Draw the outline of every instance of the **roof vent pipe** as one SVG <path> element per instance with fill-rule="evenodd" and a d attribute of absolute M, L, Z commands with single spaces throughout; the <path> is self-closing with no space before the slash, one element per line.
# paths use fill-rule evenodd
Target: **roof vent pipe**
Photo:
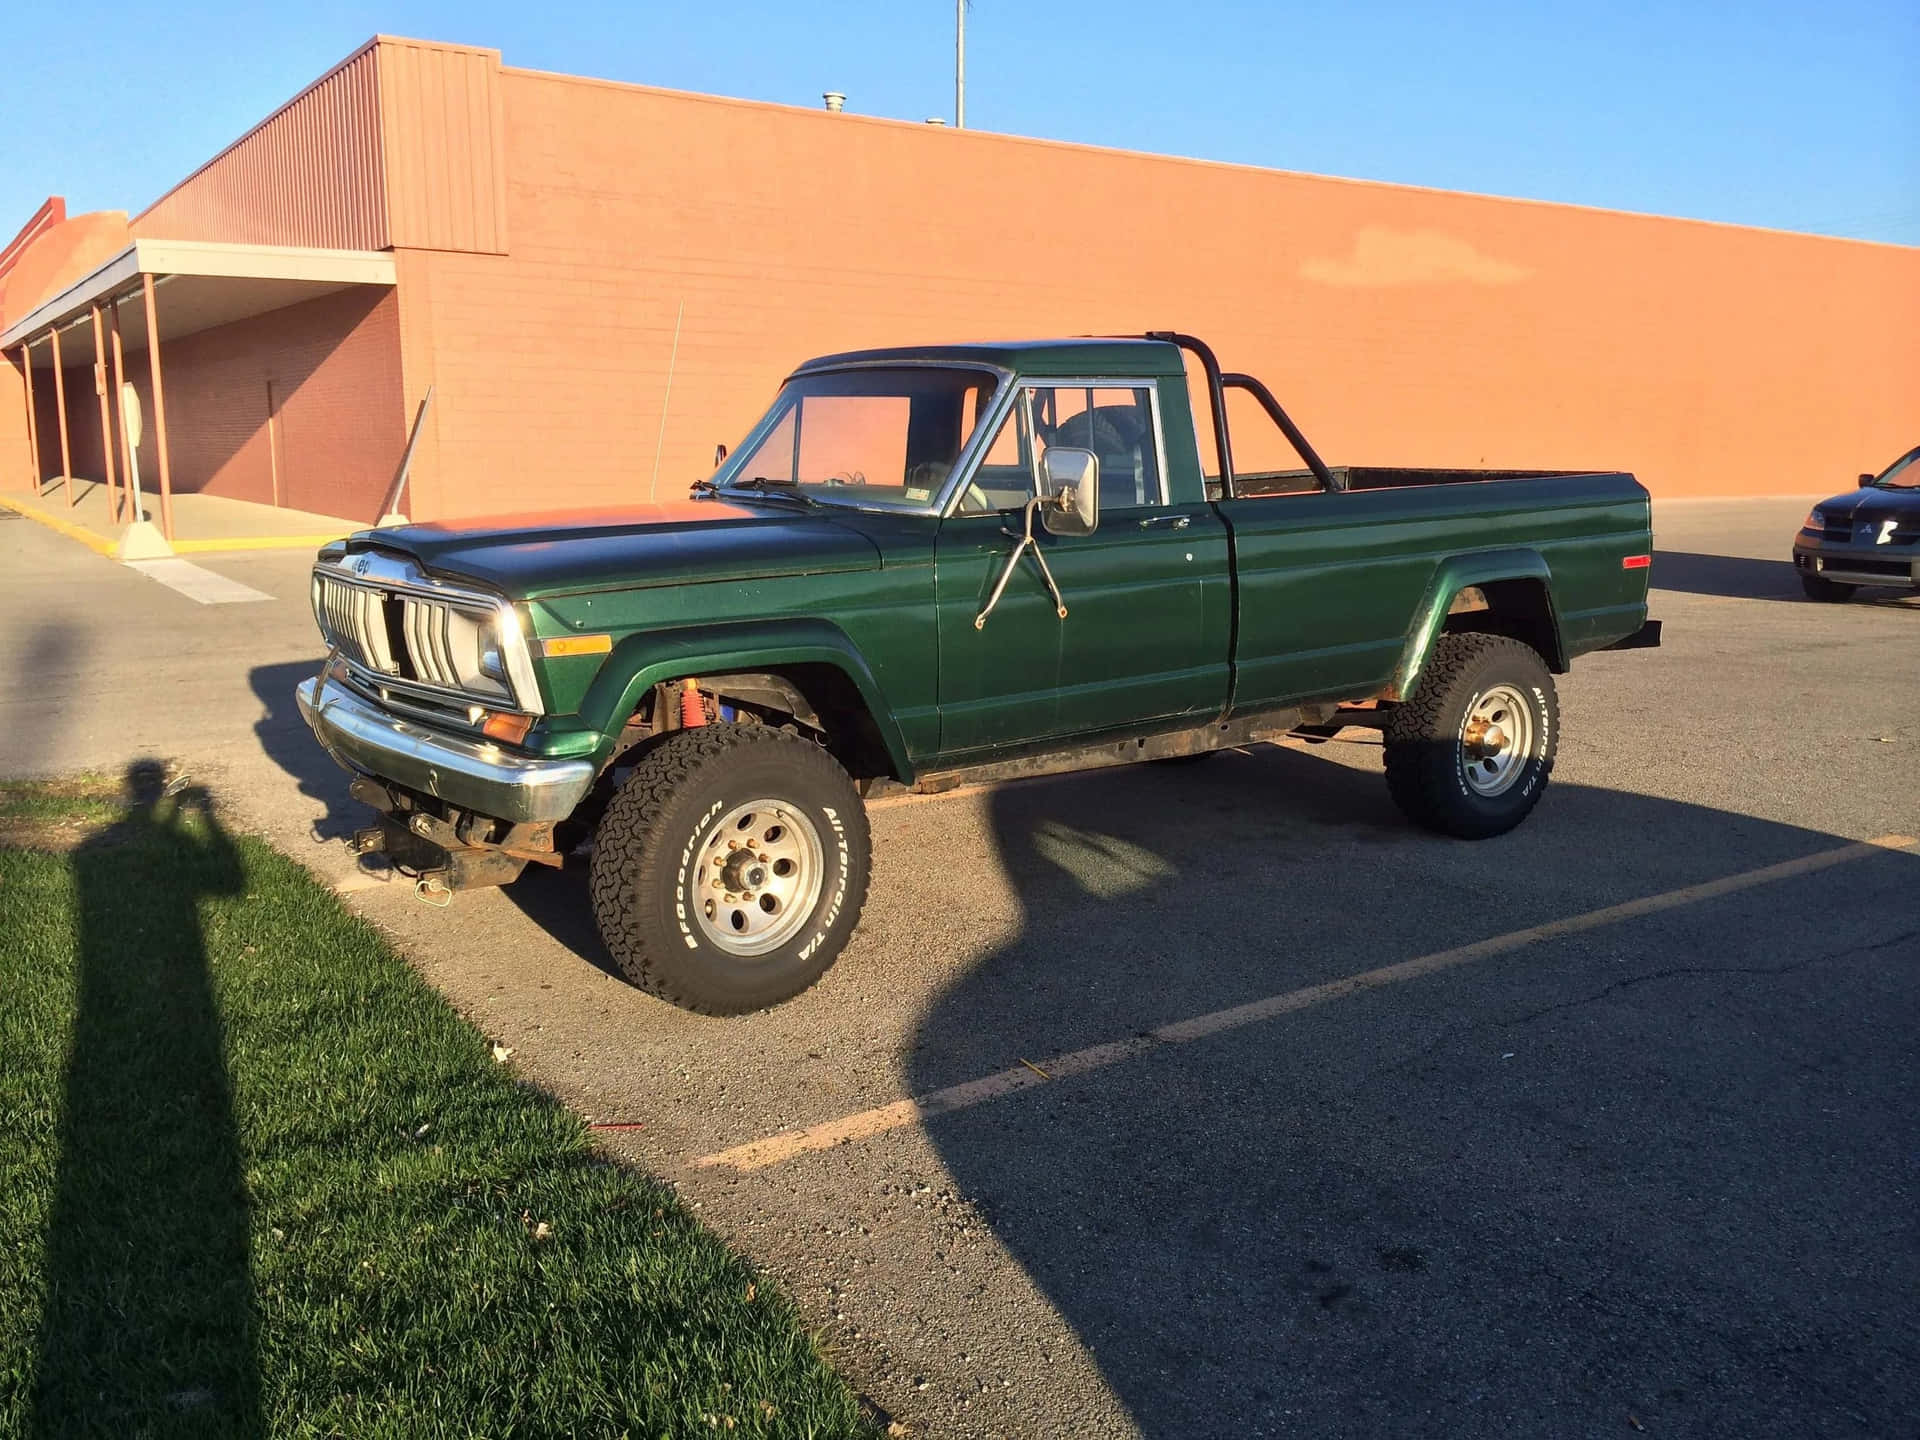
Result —
<path fill-rule="evenodd" d="M 843 110 L 846 97 L 843 92 L 829 91 L 822 94 L 826 110 L 833 113 L 838 113 Z"/>

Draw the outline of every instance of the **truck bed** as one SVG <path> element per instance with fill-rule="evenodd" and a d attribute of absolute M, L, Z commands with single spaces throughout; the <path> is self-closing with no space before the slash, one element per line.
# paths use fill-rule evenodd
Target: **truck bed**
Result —
<path fill-rule="evenodd" d="M 1637 630 L 1645 619 L 1645 570 L 1622 568 L 1623 557 L 1651 551 L 1648 493 L 1630 475 L 1619 473 L 1372 469 L 1334 471 L 1356 481 L 1351 490 L 1323 490 L 1305 470 L 1303 491 L 1250 488 L 1255 476 L 1235 474 L 1239 497 L 1214 504 L 1231 532 L 1236 602 L 1236 700 L 1241 705 L 1292 702 L 1324 687 L 1353 695 L 1372 694 L 1388 682 L 1423 607 L 1437 592 L 1482 579 L 1478 566 L 1509 578 L 1536 572 L 1543 599 L 1550 594 L 1567 657 L 1612 643 Z M 1292 499 L 1276 506 L 1263 501 L 1291 493 Z"/>

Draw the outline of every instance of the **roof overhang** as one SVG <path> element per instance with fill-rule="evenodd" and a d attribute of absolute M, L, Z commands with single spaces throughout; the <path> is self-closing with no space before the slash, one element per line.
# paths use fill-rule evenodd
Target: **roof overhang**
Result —
<path fill-rule="evenodd" d="M 91 307 L 139 293 L 146 274 L 165 284 L 166 302 L 157 305 L 162 339 L 190 334 L 354 286 L 393 286 L 396 272 L 392 254 L 384 252 L 138 238 L 128 248 L 41 305 L 0 334 L 0 350 L 31 342 L 34 365 L 51 366 L 51 347 L 42 343 L 49 328 L 62 328 L 63 362 L 74 363 L 92 358 Z M 139 347 L 146 343 L 143 306 L 121 311 L 122 343 Z M 78 322 L 71 358 L 66 352 L 67 328 Z"/>

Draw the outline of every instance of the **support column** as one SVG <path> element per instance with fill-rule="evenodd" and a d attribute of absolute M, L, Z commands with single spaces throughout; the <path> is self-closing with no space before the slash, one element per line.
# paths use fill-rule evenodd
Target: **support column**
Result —
<path fill-rule="evenodd" d="M 99 400 L 103 462 L 109 494 L 110 517 L 115 520 L 120 518 L 122 507 L 116 481 L 112 427 L 107 387 L 107 350 L 100 308 L 96 303 L 91 309 L 95 356 L 94 371 L 96 391 Z"/>
<path fill-rule="evenodd" d="M 161 500 L 162 531 L 169 543 L 174 539 L 171 501 L 170 460 L 161 367 L 159 332 L 157 321 L 154 280 L 151 274 L 142 274 L 143 290 L 153 408 L 153 417 Z"/>
<path fill-rule="evenodd" d="M 42 475 L 37 430 L 37 411 L 34 398 L 32 376 L 31 340 L 22 344 L 22 356 L 24 364 L 29 443 L 32 457 L 32 469 L 35 497 L 39 499 L 42 483 Z"/>
<path fill-rule="evenodd" d="M 119 440 L 123 491 L 134 507 L 131 519 L 136 523 L 146 518 L 138 510 L 139 500 L 132 493 L 133 460 L 128 453 L 123 393 L 124 373 L 122 338 L 118 319 L 117 300 L 108 300 L 112 361 L 112 373 L 111 377 L 113 410 L 119 421 L 115 428 Z"/>
<path fill-rule="evenodd" d="M 64 376 L 58 325 L 50 329 L 63 482 L 68 505 L 71 509 L 75 502 L 72 483 L 69 435 L 64 392 Z"/>

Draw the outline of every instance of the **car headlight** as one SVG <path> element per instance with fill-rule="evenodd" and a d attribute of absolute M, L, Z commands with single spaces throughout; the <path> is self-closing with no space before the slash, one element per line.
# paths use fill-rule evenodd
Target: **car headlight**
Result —
<path fill-rule="evenodd" d="M 1825 525 L 1825 518 L 1823 513 L 1819 508 L 1811 510 L 1803 523 L 1803 530 L 1818 531 L 1823 530 Z"/>

